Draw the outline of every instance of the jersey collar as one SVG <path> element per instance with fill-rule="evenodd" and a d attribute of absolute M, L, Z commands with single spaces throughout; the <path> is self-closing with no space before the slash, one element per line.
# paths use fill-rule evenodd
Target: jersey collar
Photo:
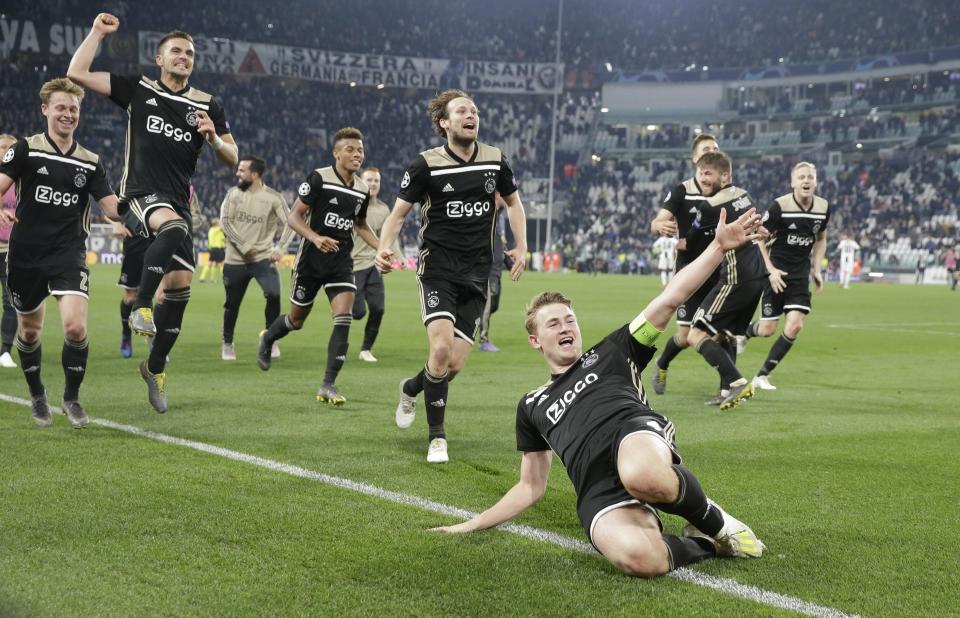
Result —
<path fill-rule="evenodd" d="M 791 191 L 791 196 L 794 202 L 802 212 L 808 213 L 812 210 L 815 204 L 815 198 L 812 200 L 809 208 L 805 208 L 799 200 L 797 200 L 795 193 Z"/>
<path fill-rule="evenodd" d="M 473 163 L 477 157 L 479 152 L 479 143 L 475 141 L 474 143 L 475 147 L 473 153 L 468 161 L 461 158 L 450 149 L 448 144 L 446 142 L 443 146 L 444 150 L 456 161 L 461 164 Z"/>
<path fill-rule="evenodd" d="M 156 82 L 162 90 L 172 95 L 181 96 L 185 93 L 190 89 L 189 83 L 184 86 L 184 88 L 178 91 L 174 91 L 165 85 L 161 78 L 157 78 Z"/>
<path fill-rule="evenodd" d="M 77 143 L 76 139 L 73 139 L 70 148 L 66 152 L 62 152 L 55 142 L 50 136 L 48 132 L 44 131 L 44 136 L 50 146 L 54 149 L 56 153 L 62 156 L 69 156 L 75 151 L 77 147 Z"/>
<path fill-rule="evenodd" d="M 344 187 L 351 188 L 355 188 L 355 183 L 348 184 L 340 175 L 335 164 L 331 168 L 337 178 Z M 354 182 L 356 179 L 356 174 L 354 174 Z"/>

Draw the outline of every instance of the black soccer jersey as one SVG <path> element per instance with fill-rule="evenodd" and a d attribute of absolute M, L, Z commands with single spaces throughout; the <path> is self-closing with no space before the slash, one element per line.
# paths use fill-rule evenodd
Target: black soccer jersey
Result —
<path fill-rule="evenodd" d="M 314 170 L 298 188 L 299 199 L 310 207 L 306 219 L 312 230 L 320 235 L 329 237 L 339 242 L 339 250 L 334 254 L 327 254 L 322 252 L 306 239 L 302 240 L 298 258 L 305 257 L 311 265 L 320 268 L 334 258 L 350 257 L 353 246 L 353 230 L 356 220 L 365 219 L 369 202 L 369 193 L 366 184 L 355 173 L 352 185 L 348 187 L 332 166 Z"/>
<path fill-rule="evenodd" d="M 197 111 L 206 112 L 213 122 L 218 136 L 230 132 L 223 108 L 211 95 L 191 87 L 178 92 L 171 91 L 162 82 L 142 76 L 121 76 L 110 74 L 111 100 L 127 110 L 128 118 L 124 167 L 120 187 L 120 200 L 157 193 L 174 198 L 183 209 L 188 205 L 190 180 L 195 172 L 197 161 L 205 141 L 196 128 L 198 123 Z M 182 216 L 189 221 L 190 214 L 188 209 Z"/>
<path fill-rule="evenodd" d="M 85 251 L 85 240 L 89 232 L 89 197 L 99 200 L 113 194 L 98 156 L 76 143 L 66 152 L 62 152 L 46 134 L 42 133 L 20 140 L 3 155 L 0 172 L 15 180 L 17 201 L 16 214 L 18 221 L 12 228 L 9 244 L 9 263 L 14 266 L 44 267 L 49 265 L 77 262 L 82 265 Z"/>
<path fill-rule="evenodd" d="M 763 217 L 763 225 L 772 233 L 768 245 L 773 265 L 785 271 L 791 276 L 806 278 L 811 268 L 810 257 L 817 235 L 826 228 L 829 218 L 829 203 L 819 196 L 814 196 L 812 205 L 807 209 L 802 206 L 792 193 L 777 198 Z"/>
<path fill-rule="evenodd" d="M 677 223 L 678 229 L 678 237 L 683 240 L 688 236 L 698 214 L 698 205 L 707 198 L 703 196 L 699 186 L 693 177 L 675 186 L 667 194 L 662 207 L 673 215 Z M 703 247 L 692 247 L 688 245 L 684 250 L 677 249 L 676 267 L 677 271 L 697 258 L 702 251 Z"/>
<path fill-rule="evenodd" d="M 648 406 L 641 380 L 641 372 L 653 356 L 655 348 L 642 345 L 630 334 L 629 325 L 625 325 L 583 353 L 579 360 L 564 373 L 553 377 L 549 383 L 525 395 L 518 403 L 516 421 L 517 449 L 523 452 L 552 450 L 559 456 L 579 494 L 589 468 L 600 457 L 609 457 L 610 442 L 623 421 L 639 414 L 647 415 L 654 414 Z"/>
<path fill-rule="evenodd" d="M 423 152 L 411 165 L 403 177 L 399 197 L 411 203 L 420 203 L 421 225 L 419 236 L 421 244 L 419 275 L 426 277 L 457 277 L 486 282 L 491 267 L 496 205 L 494 194 L 498 192 L 505 197 L 517 191 L 512 170 L 499 149 L 477 141 L 473 156 L 469 161 L 462 160 L 446 145 Z"/>
<path fill-rule="evenodd" d="M 733 186 L 728 186 L 706 199 L 698 202 L 698 214 L 688 235 L 688 247 L 696 251 L 698 256 L 713 241 L 721 210 L 725 210 L 727 223 L 731 223 L 741 216 L 745 210 L 756 206 L 755 201 L 746 190 Z M 724 259 L 719 268 L 721 284 L 735 284 L 768 276 L 759 246 L 755 243 L 751 242 L 725 254 Z"/>

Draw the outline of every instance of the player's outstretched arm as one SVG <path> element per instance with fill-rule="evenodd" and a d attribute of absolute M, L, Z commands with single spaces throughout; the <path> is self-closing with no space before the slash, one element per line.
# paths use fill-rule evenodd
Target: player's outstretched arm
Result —
<path fill-rule="evenodd" d="M 519 196 L 519 190 L 502 199 L 507 204 L 507 217 L 516 246 L 505 253 L 513 258 L 514 262 L 510 272 L 512 281 L 517 281 L 525 270 L 527 257 L 526 226 L 525 212 Z"/>
<path fill-rule="evenodd" d="M 677 307 L 693 294 L 709 277 L 720 263 L 725 252 L 734 249 L 759 238 L 758 229 L 760 222 L 760 217 L 752 207 L 731 224 L 726 224 L 726 210 L 721 210 L 714 240 L 697 259 L 679 271 L 663 291 L 647 305 L 641 314 L 647 322 L 661 332 L 665 329 Z"/>
<path fill-rule="evenodd" d="M 394 258 L 394 252 L 391 248 L 399 235 L 404 219 L 412 208 L 414 204 L 398 197 L 393 209 L 386 219 L 381 230 L 375 261 L 375 266 L 380 273 L 389 273 L 392 269 L 392 262 Z"/>
<path fill-rule="evenodd" d="M 552 458 L 552 451 L 524 452 L 521 463 L 520 480 L 493 506 L 471 519 L 456 525 L 433 528 L 433 531 L 452 533 L 466 533 L 494 527 L 512 519 L 538 502 L 545 494 Z"/>
<path fill-rule="evenodd" d="M 67 71 L 67 76 L 70 80 L 87 89 L 101 95 L 107 96 L 111 94 L 110 74 L 106 72 L 91 72 L 90 70 L 100 44 L 104 38 L 117 31 L 120 23 L 118 18 L 108 13 L 99 13 L 95 19 L 92 27 L 87 36 L 74 53 Z"/>

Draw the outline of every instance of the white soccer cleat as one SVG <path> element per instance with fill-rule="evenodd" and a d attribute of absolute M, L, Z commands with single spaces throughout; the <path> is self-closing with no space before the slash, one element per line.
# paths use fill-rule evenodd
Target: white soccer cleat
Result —
<path fill-rule="evenodd" d="M 361 350 L 359 353 L 359 360 L 366 362 L 377 362 L 377 358 L 372 355 L 371 351 L 367 350 Z"/>
<path fill-rule="evenodd" d="M 281 352 L 277 342 L 274 341 L 271 348 L 271 359 L 279 359 L 281 356 Z"/>
<path fill-rule="evenodd" d="M 227 343 L 222 343 L 221 355 L 221 359 L 225 361 L 235 361 L 236 357 L 234 345 L 233 343 Z"/>
<path fill-rule="evenodd" d="M 4 352 L 0 357 L 0 367 L 5 368 L 16 368 L 17 365 L 9 352 Z"/>
<path fill-rule="evenodd" d="M 745 336 L 739 335 L 735 337 L 736 347 L 736 352 L 738 356 L 743 355 L 745 352 L 747 345 L 748 338 Z"/>
<path fill-rule="evenodd" d="M 758 375 L 753 378 L 752 383 L 754 389 L 769 390 L 767 391 L 777 390 L 777 387 L 771 384 L 767 375 Z"/>
<path fill-rule="evenodd" d="M 763 543 L 747 525 L 733 517 L 711 500 L 707 500 L 711 506 L 718 509 L 722 514 L 724 522 L 723 528 L 714 538 L 718 556 L 746 558 L 760 558 L 766 548 Z"/>
<path fill-rule="evenodd" d="M 396 426 L 401 429 L 409 428 L 413 424 L 416 414 L 416 398 L 406 395 L 403 390 L 406 379 L 400 381 L 399 392 L 399 402 L 395 414 Z"/>
<path fill-rule="evenodd" d="M 448 463 L 449 460 L 447 448 L 447 441 L 443 438 L 435 438 L 430 441 L 427 456 L 427 463 Z"/>

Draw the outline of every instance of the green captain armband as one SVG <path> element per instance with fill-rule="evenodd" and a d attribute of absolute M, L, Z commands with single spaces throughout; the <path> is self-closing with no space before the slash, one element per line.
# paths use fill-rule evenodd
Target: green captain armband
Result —
<path fill-rule="evenodd" d="M 662 332 L 646 320 L 642 312 L 629 324 L 629 329 L 634 338 L 642 345 L 652 347 Z"/>

